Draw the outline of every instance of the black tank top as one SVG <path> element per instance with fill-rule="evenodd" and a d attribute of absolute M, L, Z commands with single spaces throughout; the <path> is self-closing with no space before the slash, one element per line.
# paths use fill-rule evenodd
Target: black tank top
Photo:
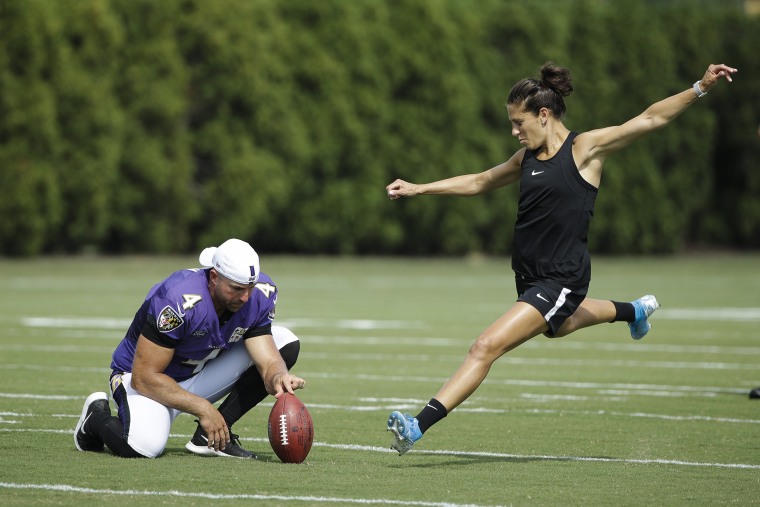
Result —
<path fill-rule="evenodd" d="M 551 159 L 543 161 L 537 159 L 534 151 L 526 150 L 521 167 L 520 195 L 513 244 L 512 267 L 516 274 L 531 279 L 551 279 L 571 288 L 589 285 L 591 270 L 589 253 L 587 247 L 587 236 L 597 194 L 597 189 L 581 177 L 572 155 L 573 140 L 578 134 L 571 132 L 558 152 Z"/>

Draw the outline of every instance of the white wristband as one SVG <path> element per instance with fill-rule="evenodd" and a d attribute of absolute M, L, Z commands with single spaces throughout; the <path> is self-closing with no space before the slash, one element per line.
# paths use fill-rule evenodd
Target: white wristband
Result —
<path fill-rule="evenodd" d="M 697 96 L 698 97 L 702 97 L 708 93 L 705 90 L 704 93 L 700 87 L 700 85 L 701 81 L 697 81 L 693 84 L 693 88 Z"/>

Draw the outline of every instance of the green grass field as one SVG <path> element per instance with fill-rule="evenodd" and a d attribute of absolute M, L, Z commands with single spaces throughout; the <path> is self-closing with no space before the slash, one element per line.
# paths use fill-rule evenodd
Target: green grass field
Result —
<path fill-rule="evenodd" d="M 245 416 L 234 428 L 245 446 L 261 455 L 257 462 L 192 456 L 183 449 L 195 426 L 191 416 L 178 417 L 165 454 L 154 460 L 124 460 L 110 454 L 78 453 L 71 434 L 87 394 L 107 388 L 109 357 L 150 285 L 177 269 L 195 266 L 195 258 L 48 258 L 22 261 L 0 260 L 0 502 L 3 506 L 128 504 L 132 506 L 177 505 L 396 505 L 400 506 L 485 505 L 760 505 L 760 400 L 748 400 L 747 392 L 760 384 L 760 255 L 727 255 L 634 259 L 595 259 L 590 297 L 628 300 L 654 292 L 663 306 L 653 317 L 653 330 L 642 342 L 631 341 L 626 324 L 601 325 L 555 341 L 540 336 L 499 360 L 474 396 L 426 434 L 411 453 L 400 457 L 388 450 L 387 414 L 397 408 L 415 414 L 459 364 L 473 339 L 515 300 L 508 260 L 269 258 L 263 253 L 261 266 L 279 285 L 278 320 L 301 336 L 303 354 L 293 371 L 307 379 L 307 389 L 298 393 L 315 419 L 315 442 L 306 465 L 281 465 L 265 438 L 271 399 Z"/>

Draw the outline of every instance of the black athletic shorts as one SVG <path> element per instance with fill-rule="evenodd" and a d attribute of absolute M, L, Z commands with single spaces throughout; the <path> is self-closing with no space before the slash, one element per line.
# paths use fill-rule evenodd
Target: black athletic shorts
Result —
<path fill-rule="evenodd" d="M 518 300 L 529 304 L 538 310 L 549 325 L 549 330 L 546 334 L 551 337 L 555 335 L 566 319 L 575 312 L 587 295 L 588 287 L 573 288 L 565 287 L 560 283 L 550 280 L 531 280 L 521 275 L 516 275 L 515 279 L 518 296 Z"/>

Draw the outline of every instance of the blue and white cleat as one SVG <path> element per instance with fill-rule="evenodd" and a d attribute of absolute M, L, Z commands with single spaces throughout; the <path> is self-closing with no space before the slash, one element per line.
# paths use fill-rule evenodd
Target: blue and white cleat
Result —
<path fill-rule="evenodd" d="M 638 340 L 642 338 L 648 333 L 651 328 L 651 323 L 648 322 L 648 319 L 660 306 L 654 295 L 646 295 L 632 302 L 635 309 L 635 320 L 629 324 L 631 336 L 634 340 Z"/>
<path fill-rule="evenodd" d="M 397 450 L 399 455 L 403 455 L 411 449 L 415 442 L 419 440 L 423 436 L 418 424 L 417 419 L 407 414 L 403 414 L 399 411 L 395 411 L 390 414 L 387 424 L 387 430 L 393 432 L 394 438 L 390 448 Z"/>

